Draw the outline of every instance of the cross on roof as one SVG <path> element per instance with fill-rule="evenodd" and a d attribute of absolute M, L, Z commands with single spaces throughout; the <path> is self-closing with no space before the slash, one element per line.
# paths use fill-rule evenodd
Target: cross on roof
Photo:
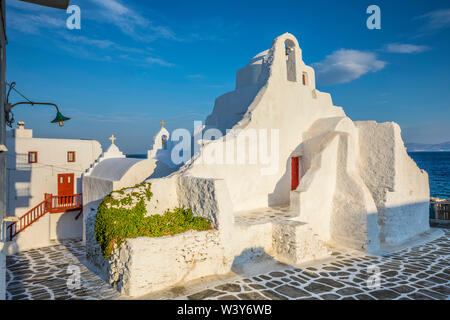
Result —
<path fill-rule="evenodd" d="M 115 140 L 118 139 L 113 135 L 108 139 L 111 140 L 112 144 L 115 144 Z"/>
<path fill-rule="evenodd" d="M 160 125 L 161 123 L 161 127 L 164 127 L 165 122 L 163 121 L 161 121 Z"/>

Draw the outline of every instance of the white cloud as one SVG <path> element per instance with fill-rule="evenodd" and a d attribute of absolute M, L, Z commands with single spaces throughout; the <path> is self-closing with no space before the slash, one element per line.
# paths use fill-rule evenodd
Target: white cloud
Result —
<path fill-rule="evenodd" d="M 146 62 L 150 64 L 155 64 L 167 67 L 172 67 L 175 65 L 162 59 L 150 57 L 149 57 L 145 59 Z"/>
<path fill-rule="evenodd" d="M 115 43 L 109 40 L 95 39 L 88 38 L 83 36 L 73 36 L 68 34 L 64 34 L 63 37 L 67 40 L 74 43 L 78 44 L 82 44 L 90 46 L 93 46 L 102 49 L 110 48 L 116 45 Z"/>
<path fill-rule="evenodd" d="M 96 3 L 100 8 L 95 16 L 90 18 L 97 21 L 102 18 L 104 23 L 112 24 L 119 28 L 123 33 L 139 41 L 152 41 L 156 39 L 161 38 L 176 40 L 177 39 L 174 32 L 168 27 L 159 25 L 155 25 L 155 23 L 144 17 L 134 10 L 128 7 L 116 0 L 91 0 Z"/>
<path fill-rule="evenodd" d="M 413 53 L 418 53 L 426 51 L 431 49 L 430 47 L 423 45 L 404 44 L 398 43 L 391 43 L 386 46 L 385 51 L 393 53 L 404 53 L 408 54 Z"/>
<path fill-rule="evenodd" d="M 421 16 L 417 17 L 417 19 L 422 19 L 426 20 L 425 29 L 430 30 L 436 30 L 448 27 L 450 27 L 450 9 L 439 9 L 441 10 L 436 10 L 428 13 Z"/>
<path fill-rule="evenodd" d="M 340 49 L 327 56 L 324 61 L 312 64 L 316 71 L 318 82 L 322 84 L 332 84 L 345 83 L 357 79 L 370 72 L 375 72 L 385 68 L 386 62 L 377 59 L 377 57 L 375 53 L 348 49 Z"/>
<path fill-rule="evenodd" d="M 53 16 L 41 11 L 35 11 L 31 13 L 27 13 L 16 10 L 9 10 L 8 14 L 6 15 L 7 19 L 7 27 L 24 33 L 31 34 L 39 34 L 42 29 L 60 29 L 65 28 L 65 16 L 57 17 Z"/>
<path fill-rule="evenodd" d="M 113 0 L 91 0 L 94 2 L 102 6 L 112 12 L 119 15 L 126 14 L 130 12 L 130 10 L 117 1 Z"/>
<path fill-rule="evenodd" d="M 66 40 L 76 45 L 84 45 L 94 47 L 100 49 L 108 49 L 120 51 L 130 53 L 145 53 L 145 50 L 137 48 L 132 47 L 128 47 L 120 45 L 112 41 L 105 39 L 96 39 L 90 38 L 83 36 L 74 36 L 68 33 L 61 32 L 60 35 Z"/>

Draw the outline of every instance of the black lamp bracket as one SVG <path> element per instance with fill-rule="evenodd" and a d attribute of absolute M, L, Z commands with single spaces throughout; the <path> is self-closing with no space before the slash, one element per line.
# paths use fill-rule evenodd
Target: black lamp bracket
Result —
<path fill-rule="evenodd" d="M 11 127 L 14 122 L 14 116 L 11 110 L 16 106 L 25 104 L 33 106 L 36 105 L 43 105 L 52 106 L 56 108 L 58 114 L 60 112 L 58 107 L 57 105 L 53 103 L 43 102 L 35 102 L 28 99 L 15 89 L 16 84 L 17 83 L 13 82 L 11 83 L 6 83 L 9 87 L 6 102 L 4 108 L 5 110 L 5 114 L 6 122 L 9 127 Z M 22 97 L 28 101 L 25 101 L 19 102 L 12 104 L 9 102 L 9 97 L 12 90 L 14 90 L 22 96 Z"/>

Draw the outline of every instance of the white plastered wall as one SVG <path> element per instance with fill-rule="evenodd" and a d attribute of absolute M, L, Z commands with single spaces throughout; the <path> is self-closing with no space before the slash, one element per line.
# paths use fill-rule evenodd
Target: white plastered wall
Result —
<path fill-rule="evenodd" d="M 361 176 L 370 190 L 376 204 L 378 212 L 378 223 L 380 227 L 380 239 L 381 245 L 393 245 L 402 243 L 408 239 L 429 229 L 428 213 L 429 207 L 429 186 L 427 173 L 419 168 L 407 153 L 402 139 L 400 127 L 395 123 L 391 122 L 385 123 L 377 123 L 372 121 L 355 122 L 360 131 L 361 168 L 360 168 Z"/>
<path fill-rule="evenodd" d="M 214 154 L 211 149 L 226 150 L 225 140 L 232 144 L 250 134 L 251 130 L 268 129 L 268 135 L 271 129 L 278 129 L 280 142 L 277 160 L 278 166 L 269 174 L 261 174 L 263 169 L 268 169 L 268 165 L 258 164 L 225 164 L 201 164 L 199 158 L 183 169 L 190 176 L 224 179 L 228 187 L 230 193 L 234 211 L 240 211 L 275 205 L 288 205 L 290 200 L 290 157 L 303 141 L 303 133 L 318 119 L 328 117 L 345 116 L 343 109 L 333 105 L 330 96 L 313 88 L 314 82 L 314 76 L 311 68 L 305 66 L 301 58 L 301 51 L 295 38 L 289 34 L 285 34 L 274 40 L 272 48 L 268 51 L 262 66 L 260 75 L 256 84 L 247 86 L 249 91 L 260 88 L 247 106 L 238 103 L 222 105 L 223 99 L 217 98 L 213 113 L 209 118 L 221 118 L 219 111 L 233 108 L 237 105 L 246 112 L 238 123 L 234 126 L 232 130 L 243 130 L 235 135 L 228 135 L 221 139 L 205 145 L 201 154 Z M 287 39 L 295 43 L 295 50 L 297 82 L 287 81 L 287 74 L 285 48 L 284 44 Z M 309 85 L 303 85 L 301 78 L 302 72 L 308 72 Z M 249 154 L 249 148 L 248 143 L 244 153 Z M 218 124 L 229 124 L 226 120 Z M 221 131 L 227 128 L 219 127 Z M 273 146 L 269 144 L 269 150 Z"/>
<path fill-rule="evenodd" d="M 95 160 L 102 152 L 101 145 L 95 140 L 57 139 L 33 138 L 31 129 L 19 128 L 10 133 L 7 139 L 8 151 L 7 167 L 8 195 L 8 215 L 20 217 L 43 201 L 45 193 L 58 195 L 58 174 L 74 173 L 74 194 L 82 193 L 81 175 Z M 25 250 L 47 246 L 56 240 L 82 238 L 82 219 L 74 220 L 80 211 L 73 211 L 68 213 L 47 214 L 31 225 L 17 236 L 13 242 L 9 242 L 6 249 L 7 253 L 11 254 Z M 28 165 L 28 153 L 32 151 L 37 152 L 37 163 Z M 67 151 L 75 151 L 75 163 L 67 162 Z"/>

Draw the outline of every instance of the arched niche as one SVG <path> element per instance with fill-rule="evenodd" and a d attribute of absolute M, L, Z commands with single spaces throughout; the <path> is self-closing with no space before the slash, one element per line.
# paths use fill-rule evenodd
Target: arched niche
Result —
<path fill-rule="evenodd" d="M 288 39 L 286 39 L 284 44 L 285 44 L 286 61 L 287 73 L 287 80 L 290 81 L 295 82 L 297 81 L 296 76 L 296 61 L 295 44 L 292 40 Z"/>

